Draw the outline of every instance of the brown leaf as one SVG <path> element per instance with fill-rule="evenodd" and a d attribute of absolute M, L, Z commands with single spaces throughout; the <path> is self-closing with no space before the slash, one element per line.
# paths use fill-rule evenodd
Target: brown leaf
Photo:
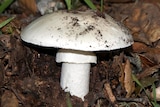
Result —
<path fill-rule="evenodd" d="M 156 42 L 156 44 L 155 48 L 159 48 L 160 50 L 160 40 Z"/>
<path fill-rule="evenodd" d="M 160 65 L 155 65 L 155 66 L 148 68 L 147 68 L 138 75 L 137 76 L 138 79 L 144 78 L 153 74 L 154 73 L 159 71 Z"/>
<path fill-rule="evenodd" d="M 124 86 L 124 75 L 125 77 L 124 72 L 124 66 L 121 62 L 121 64 L 119 64 L 120 70 L 120 75 L 119 80 L 123 88 Z"/>
<path fill-rule="evenodd" d="M 152 45 L 152 43 L 158 41 L 160 38 L 160 29 L 159 31 L 160 27 L 160 23 L 159 18 L 156 17 L 160 17 L 160 15 L 159 6 L 156 6 L 156 5 L 152 3 L 139 2 L 137 3 L 132 7 L 130 11 L 132 11 L 130 17 L 126 20 L 125 24 L 131 29 L 133 36 L 133 37 L 135 41 L 139 41 L 149 45 Z"/>
<path fill-rule="evenodd" d="M 1 107 L 19 107 L 18 104 L 19 106 L 18 100 L 15 95 L 15 93 L 14 95 L 11 91 L 5 90 L 5 91 L 2 96 L 1 99 Z"/>
<path fill-rule="evenodd" d="M 142 25 L 141 28 L 143 28 L 144 32 L 145 34 L 146 32 L 146 39 L 147 37 L 150 42 L 154 42 L 160 39 L 160 30 L 159 32 L 160 27 L 160 23 L 159 19 L 156 18 L 159 17 L 160 17 L 160 14 L 159 7 L 154 4 L 150 3 L 143 3 L 142 8 L 144 9 L 142 10 L 143 12 L 142 16 L 147 16 L 144 18 L 141 17 L 140 20 L 143 22 L 141 23 L 145 22 L 144 24 L 140 24 Z"/>
<path fill-rule="evenodd" d="M 134 42 L 134 44 L 132 46 L 133 52 L 140 53 L 149 51 L 148 50 L 147 44 L 146 46 L 144 43 L 137 42 Z"/>
<path fill-rule="evenodd" d="M 143 54 L 139 54 L 139 55 L 143 68 L 147 68 L 145 67 L 149 68 L 147 67 L 152 67 L 156 65 L 153 61 L 144 55 Z"/>
<path fill-rule="evenodd" d="M 143 54 L 145 55 L 145 56 L 150 59 L 154 62 L 156 62 L 158 65 L 160 62 L 160 48 L 152 48 L 148 49 L 148 52 Z"/>
<path fill-rule="evenodd" d="M 117 100 L 116 99 L 113 93 L 112 94 L 112 90 L 110 84 L 108 82 L 104 84 L 104 89 L 106 97 L 110 99 L 109 100 L 113 103 Z"/>
<path fill-rule="evenodd" d="M 130 63 L 128 59 L 127 59 L 124 67 L 124 71 L 125 75 L 124 80 L 124 87 L 127 93 L 126 97 L 128 97 L 126 98 L 130 97 L 130 95 L 131 95 L 135 88 L 134 83 L 132 79 L 132 71 Z"/>
<path fill-rule="evenodd" d="M 23 6 L 21 7 L 24 7 L 30 11 L 34 13 L 35 13 L 39 10 L 37 10 L 36 1 L 34 0 L 18 0 L 19 4 Z"/>

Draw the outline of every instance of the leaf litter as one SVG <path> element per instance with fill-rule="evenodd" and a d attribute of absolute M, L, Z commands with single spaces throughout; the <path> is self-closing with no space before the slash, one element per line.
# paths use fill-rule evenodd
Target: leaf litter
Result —
<path fill-rule="evenodd" d="M 26 26 L 32 20 L 38 16 L 33 11 L 32 17 L 28 15 L 29 12 L 24 9 L 24 12 L 20 14 L 17 14 L 15 18 L 6 26 L 1 29 L 2 34 L 0 36 L 0 78 L 1 94 L 0 92 L 1 100 L 1 107 L 41 107 L 39 106 L 48 107 L 67 107 L 67 99 L 69 98 L 73 107 L 98 107 L 121 106 L 128 105 L 144 107 L 148 106 L 150 107 L 154 106 L 149 102 L 155 100 L 152 94 L 152 86 L 154 83 L 157 90 L 160 85 L 160 75 L 159 71 L 160 67 L 160 42 L 159 29 L 160 25 L 159 16 L 159 2 L 155 0 L 151 1 L 142 1 L 140 0 L 136 2 L 122 3 L 109 3 L 105 0 L 105 11 L 113 17 L 119 21 L 121 21 L 128 27 L 132 34 L 135 42 L 132 47 L 132 50 L 128 49 L 120 51 L 116 51 L 111 53 L 107 52 L 99 55 L 99 61 L 97 65 L 93 65 L 91 70 L 90 91 L 85 98 L 85 102 L 83 102 L 79 99 L 73 96 L 69 96 L 68 94 L 63 92 L 60 87 L 59 81 L 60 77 L 60 69 L 61 65 L 56 64 L 54 60 L 55 56 L 51 53 L 56 53 L 56 50 L 50 49 L 42 49 L 35 47 L 33 49 L 24 45 L 24 44 L 20 39 L 20 30 Z M 131 76 L 134 74 L 138 80 L 144 87 L 146 91 L 150 95 L 149 98 L 147 96 L 141 86 L 140 88 Z M 9 15 L 4 17 L 0 17 L 0 20 L 3 21 L 9 17 L 11 13 L 11 9 L 8 13 Z M 159 103 L 159 99 L 157 99 L 157 103 Z M 157 97 L 159 94 L 157 92 Z"/>

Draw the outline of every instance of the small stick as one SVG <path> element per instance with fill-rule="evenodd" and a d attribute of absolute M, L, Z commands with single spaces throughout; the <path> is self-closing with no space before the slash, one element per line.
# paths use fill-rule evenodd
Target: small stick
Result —
<path fill-rule="evenodd" d="M 116 97 L 117 101 L 130 102 L 135 102 L 140 103 L 146 105 L 149 101 L 145 98 L 121 98 L 117 97 L 117 99 Z"/>
<path fill-rule="evenodd" d="M 11 87 L 10 88 L 10 89 L 15 95 L 22 105 L 25 107 L 25 104 L 21 98 L 18 94 L 16 90 Z"/>

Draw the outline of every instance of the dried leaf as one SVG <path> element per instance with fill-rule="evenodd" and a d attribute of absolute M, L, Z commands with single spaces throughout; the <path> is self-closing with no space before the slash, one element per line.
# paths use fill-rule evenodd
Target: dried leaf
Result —
<path fill-rule="evenodd" d="M 145 88 L 152 85 L 157 81 L 158 81 L 158 78 L 154 77 L 144 77 L 146 78 L 142 78 L 140 81 L 144 88 Z"/>
<path fill-rule="evenodd" d="M 143 54 L 139 54 L 139 58 L 140 57 L 143 68 L 147 68 L 145 67 L 149 68 L 147 67 L 152 67 L 156 65 L 154 62 Z"/>
<path fill-rule="evenodd" d="M 160 50 L 160 40 L 156 42 L 156 44 L 155 48 L 159 48 Z"/>
<path fill-rule="evenodd" d="M 148 68 L 147 68 L 138 75 L 137 76 L 138 79 L 144 78 L 153 74 L 154 73 L 158 72 L 160 67 L 160 65 L 155 65 L 155 66 Z"/>
<path fill-rule="evenodd" d="M 124 81 L 123 83 L 124 79 L 124 66 L 122 62 L 123 62 L 124 54 L 125 53 L 121 53 L 120 56 L 114 56 L 113 64 L 112 65 L 112 69 L 113 67 L 115 71 L 120 71 L 119 74 L 119 80 L 123 88 L 124 86 Z"/>
<path fill-rule="evenodd" d="M 138 2 L 131 8 L 132 13 L 128 19 L 127 19 L 125 24 L 132 30 L 133 37 L 135 41 L 140 41 L 146 43 L 144 44 L 152 45 L 152 43 L 158 41 L 160 38 L 160 29 L 159 31 L 160 27 L 160 22 L 158 18 L 156 17 L 160 17 L 160 15 L 159 6 L 157 6 L 154 4 L 152 3 Z M 142 8 L 139 8 L 140 7 Z"/>
<path fill-rule="evenodd" d="M 1 99 L 1 107 L 19 107 L 18 99 L 16 98 L 15 93 L 14 95 L 11 91 L 5 90 L 5 91 L 2 96 Z"/>
<path fill-rule="evenodd" d="M 119 80 L 122 86 L 123 88 L 124 86 L 124 75 L 125 77 L 124 72 L 124 66 L 121 62 L 119 65 L 120 69 L 120 75 Z"/>
<path fill-rule="evenodd" d="M 148 50 L 147 44 L 146 46 L 144 43 L 137 42 L 134 42 L 134 44 L 132 46 L 133 52 L 140 53 L 149 51 Z"/>
<path fill-rule="evenodd" d="M 135 88 L 134 83 L 132 79 L 132 71 L 130 63 L 128 59 L 127 59 L 125 64 L 124 71 L 125 75 L 124 80 L 124 87 L 127 93 L 126 97 L 129 98 L 127 97 L 131 97 L 130 96 L 134 90 Z"/>
<path fill-rule="evenodd" d="M 148 38 L 148 39 L 151 43 L 156 41 L 160 39 L 160 33 L 159 28 L 160 30 L 160 24 L 159 19 L 156 18 L 159 17 L 160 17 L 160 14 L 159 7 L 151 3 L 143 3 L 142 7 L 143 9 L 143 14 L 141 14 L 146 16 L 146 18 L 142 19 L 141 17 L 141 21 L 142 21 L 146 20 L 145 24 L 146 24 L 145 26 L 141 26 L 142 29 L 143 27 L 144 33 L 146 33 L 146 38 Z"/>
<path fill-rule="evenodd" d="M 111 87 L 109 83 L 105 83 L 104 85 L 104 89 L 106 97 L 110 99 L 109 100 L 113 103 L 117 100 L 116 99 L 113 93 L 112 94 L 112 90 Z"/>
<path fill-rule="evenodd" d="M 152 60 L 158 64 L 160 63 L 160 48 L 149 48 L 147 53 L 144 53 L 144 55 L 148 58 Z"/>
<path fill-rule="evenodd" d="M 37 10 L 36 1 L 34 0 L 18 0 L 19 4 L 23 5 L 21 6 L 24 7 L 30 11 L 34 13 L 35 13 L 39 10 Z"/>

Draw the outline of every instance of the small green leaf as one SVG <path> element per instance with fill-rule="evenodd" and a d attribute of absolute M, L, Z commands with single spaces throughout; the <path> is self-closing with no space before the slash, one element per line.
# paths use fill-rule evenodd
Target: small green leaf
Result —
<path fill-rule="evenodd" d="M 141 90 L 142 88 L 148 97 L 148 95 L 146 91 L 145 88 L 142 84 L 133 73 L 132 76 L 133 81 L 135 81 L 141 88 Z"/>
<path fill-rule="evenodd" d="M 0 14 L 4 12 L 5 10 L 14 0 L 4 0 L 1 2 L 0 9 Z"/>
<path fill-rule="evenodd" d="M 1 23 L 0 24 L 0 28 L 4 27 L 6 25 L 16 17 L 12 17 L 6 20 Z"/>
<path fill-rule="evenodd" d="M 132 78 L 134 82 L 135 81 L 143 90 L 144 88 L 142 84 L 141 84 L 139 80 L 138 80 L 134 74 L 132 74 Z"/>
<path fill-rule="evenodd" d="M 156 89 L 155 84 L 152 85 L 153 95 L 154 101 L 152 101 L 153 106 L 156 107 L 160 107 L 160 106 L 157 102 L 156 97 Z"/>
<path fill-rule="evenodd" d="M 68 10 L 71 10 L 72 6 L 71 2 L 73 1 L 70 0 L 65 0 Z"/>
<path fill-rule="evenodd" d="M 84 0 L 85 2 L 91 9 L 96 10 L 97 10 L 96 6 L 93 4 L 91 0 Z"/>
<path fill-rule="evenodd" d="M 70 98 L 70 94 L 68 92 L 66 95 L 67 103 L 67 107 L 72 107 L 72 104 Z"/>
<path fill-rule="evenodd" d="M 151 100 L 148 94 L 145 89 L 145 88 L 141 83 L 136 77 L 133 73 L 132 76 L 132 77 L 135 82 L 142 88 L 149 99 L 150 103 L 152 103 L 153 107 L 160 107 L 160 106 L 157 102 L 156 100 L 156 96 L 155 85 L 152 85 L 153 92 L 154 100 L 155 101 L 151 101 Z"/>
<path fill-rule="evenodd" d="M 100 11 L 103 12 L 103 0 L 101 0 L 101 6 Z"/>

